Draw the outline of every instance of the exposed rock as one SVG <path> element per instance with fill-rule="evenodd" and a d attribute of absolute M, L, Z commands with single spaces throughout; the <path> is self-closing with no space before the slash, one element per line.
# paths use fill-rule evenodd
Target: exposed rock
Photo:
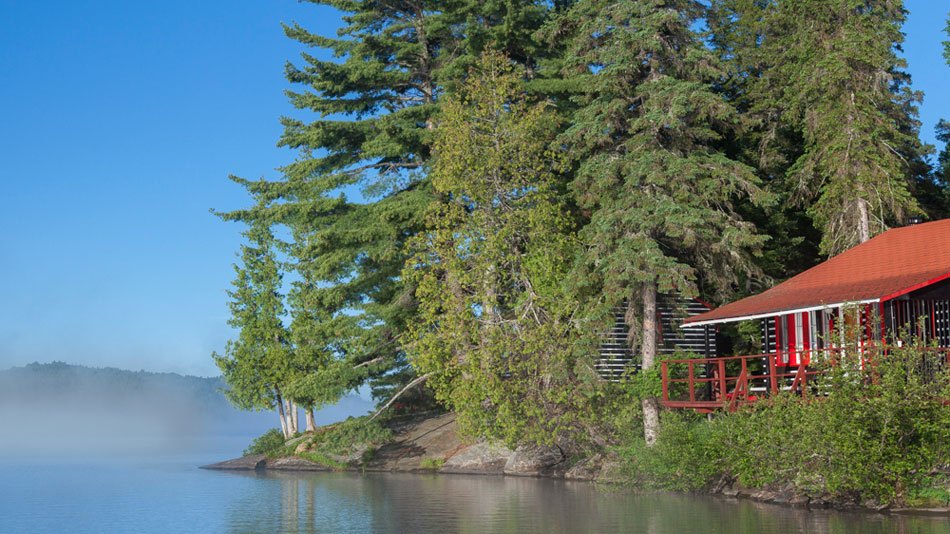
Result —
<path fill-rule="evenodd" d="M 260 454 L 256 455 L 250 455 L 234 459 L 208 465 L 200 467 L 203 469 L 222 470 L 240 470 L 251 471 L 263 469 L 267 460 L 265 455 Z"/>
<path fill-rule="evenodd" d="M 740 483 L 735 486 L 737 491 L 736 496 L 740 498 L 751 498 L 755 490 L 742 486 Z"/>
<path fill-rule="evenodd" d="M 600 474 L 604 455 L 596 454 L 592 456 L 581 460 L 569 468 L 563 475 L 565 479 L 572 480 L 594 480 Z"/>
<path fill-rule="evenodd" d="M 944 516 L 950 514 L 950 508 L 946 507 L 936 507 L 932 508 L 895 508 L 890 510 L 891 513 L 900 514 L 927 515 Z"/>
<path fill-rule="evenodd" d="M 453 455 L 446 459 L 441 468 L 440 472 L 453 473 L 498 474 L 504 474 L 506 465 L 516 452 L 505 447 L 482 442 L 463 448 Z"/>
<path fill-rule="evenodd" d="M 610 459 L 606 459 L 602 462 L 600 470 L 595 479 L 597 482 L 608 483 L 618 483 L 624 481 L 621 472 L 621 463 L 615 458 Z"/>
<path fill-rule="evenodd" d="M 556 466 L 564 461 L 565 457 L 559 448 L 539 445 L 522 445 L 517 448 L 507 461 L 504 467 L 504 474 L 522 476 L 537 476 L 549 473 Z"/>
<path fill-rule="evenodd" d="M 810 503 L 810 499 L 806 496 L 801 494 L 796 494 L 787 501 L 787 505 L 794 507 L 809 507 Z"/>
<path fill-rule="evenodd" d="M 285 446 L 292 445 L 299 442 L 307 440 L 311 437 L 312 433 L 306 433 L 301 435 L 300 435 L 285 441 Z"/>
<path fill-rule="evenodd" d="M 452 413 L 441 413 L 436 415 L 428 414 L 399 423 L 393 430 L 394 434 L 393 440 L 376 450 L 371 461 L 364 466 L 365 470 L 378 471 L 405 471 L 432 470 L 432 465 L 437 465 L 464 448 L 456 433 L 457 425 L 455 421 L 456 415 Z M 423 461 L 430 462 L 429 466 L 423 468 Z"/>
<path fill-rule="evenodd" d="M 727 497 L 738 497 L 739 491 L 735 486 L 727 486 L 721 490 L 720 494 Z"/>
<path fill-rule="evenodd" d="M 300 454 L 298 453 L 304 452 L 308 450 L 310 446 L 310 442 L 308 441 L 301 441 L 297 446 L 295 450 L 295 453 Z"/>
<path fill-rule="evenodd" d="M 310 471 L 328 471 L 332 470 L 330 467 L 296 456 L 281 458 L 267 461 L 266 465 L 266 469 L 271 470 Z"/>

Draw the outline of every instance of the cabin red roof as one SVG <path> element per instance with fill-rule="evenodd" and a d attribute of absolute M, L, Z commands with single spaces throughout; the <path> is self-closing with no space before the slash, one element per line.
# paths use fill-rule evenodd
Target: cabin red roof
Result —
<path fill-rule="evenodd" d="M 723 306 L 709 312 L 689 317 L 684 325 L 721 323 L 848 303 L 885 301 L 950 277 L 950 219 L 925 223 L 889 230 L 761 293 Z"/>

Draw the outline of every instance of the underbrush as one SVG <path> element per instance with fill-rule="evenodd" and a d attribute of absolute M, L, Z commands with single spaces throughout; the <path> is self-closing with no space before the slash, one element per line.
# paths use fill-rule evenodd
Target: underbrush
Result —
<path fill-rule="evenodd" d="M 950 409 L 943 400 L 950 399 L 950 382 L 946 372 L 931 374 L 921 371 L 924 359 L 931 356 L 916 346 L 876 356 L 873 364 L 837 360 L 814 385 L 809 402 L 786 392 L 733 413 L 717 413 L 708 420 L 686 410 L 662 413 L 659 439 L 654 447 L 647 447 L 640 436 L 628 436 L 618 451 L 623 461 L 623 473 L 638 487 L 684 491 L 702 489 L 724 476 L 737 479 L 744 486 L 754 488 L 773 486 L 790 487 L 806 495 L 856 502 L 871 501 L 896 505 L 922 505 L 950 502 L 946 477 L 936 473 L 935 468 L 950 461 Z"/>
<path fill-rule="evenodd" d="M 370 421 L 368 416 L 356 418 L 351 417 L 342 422 L 317 429 L 310 439 L 311 447 L 325 454 L 331 454 L 341 456 L 348 456 L 363 450 L 368 450 L 386 442 L 392 438 L 392 432 L 381 419 Z"/>
<path fill-rule="evenodd" d="M 270 457 L 274 457 L 280 454 L 285 447 L 285 440 L 281 431 L 273 427 L 260 436 L 254 439 L 248 447 L 243 453 L 244 456 L 259 454 L 264 454 Z"/>

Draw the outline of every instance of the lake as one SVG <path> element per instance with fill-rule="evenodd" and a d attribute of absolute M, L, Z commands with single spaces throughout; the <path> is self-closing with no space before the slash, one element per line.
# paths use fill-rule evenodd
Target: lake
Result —
<path fill-rule="evenodd" d="M 728 499 L 674 495 L 640 495 L 600 488 L 587 483 L 510 477 L 420 474 L 288 473 L 262 475 L 197 469 L 222 457 L 191 457 L 119 458 L 103 461 L 30 460 L 0 465 L 0 533 L 173 533 L 196 532 L 221 533 L 459 533 L 534 533 L 619 532 L 659 534 L 688 532 L 719 533 L 821 533 L 950 532 L 950 522 L 937 518 L 801 510 Z"/>

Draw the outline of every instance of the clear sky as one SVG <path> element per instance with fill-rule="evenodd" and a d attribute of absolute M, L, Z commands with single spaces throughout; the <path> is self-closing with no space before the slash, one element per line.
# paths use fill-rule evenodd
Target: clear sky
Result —
<path fill-rule="evenodd" d="M 79 364 L 205 375 L 219 374 L 210 357 L 230 336 L 226 295 L 242 227 L 210 216 L 209 208 L 226 211 L 248 204 L 243 190 L 226 179 L 229 173 L 249 178 L 280 176 L 274 169 L 294 159 L 292 151 L 277 148 L 280 115 L 304 116 L 288 104 L 283 92 L 289 85 L 282 76 L 285 61 L 296 59 L 302 48 L 284 36 L 280 24 L 296 21 L 313 31 L 331 34 L 340 22 L 334 10 L 293 0 L 167 1 L 156 4 L 115 0 L 65 1 L 0 0 L 0 305 L 0 369 L 36 361 L 60 360 Z M 942 60 L 940 43 L 949 5 L 943 0 L 908 0 L 905 52 L 915 88 L 927 94 L 921 110 L 923 140 L 934 144 L 933 127 L 940 118 L 950 118 L 950 68 Z"/>

